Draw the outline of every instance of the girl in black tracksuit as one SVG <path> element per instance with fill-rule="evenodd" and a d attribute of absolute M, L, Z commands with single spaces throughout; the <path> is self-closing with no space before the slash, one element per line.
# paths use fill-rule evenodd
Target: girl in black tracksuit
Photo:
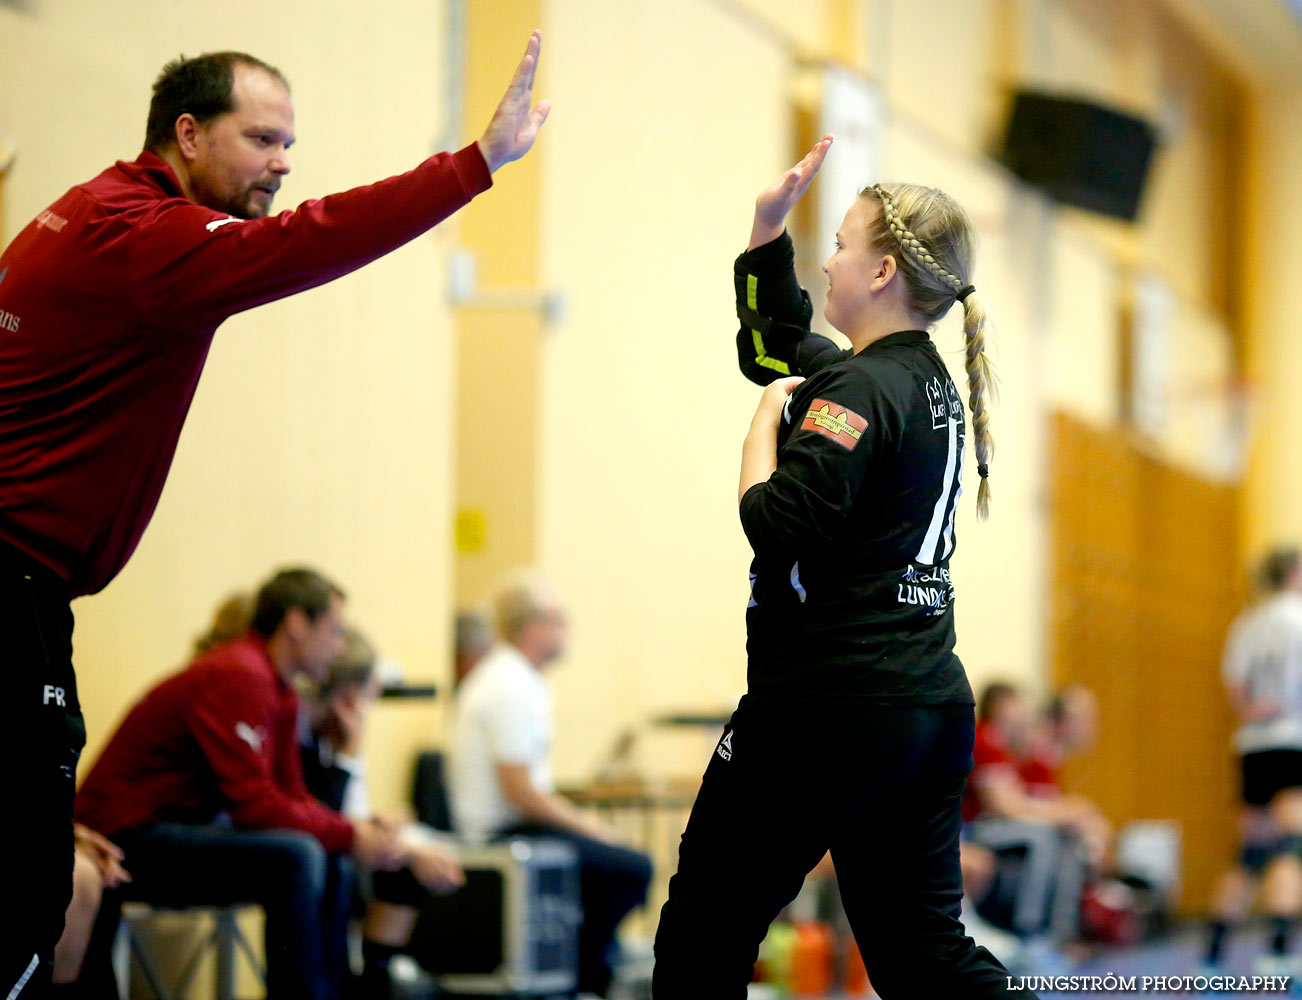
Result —
<path fill-rule="evenodd" d="M 795 279 L 793 247 L 781 223 L 817 171 L 831 143 L 830 136 L 758 198 L 750 248 L 735 263 L 741 369 L 753 381 L 768 385 L 746 440 L 739 497 L 742 526 L 754 551 L 747 616 L 748 690 L 714 752 L 685 832 L 656 939 L 655 998 L 665 1000 L 742 998 L 766 928 L 830 848 L 845 906 L 874 987 L 882 997 L 984 998 L 1009 994 L 1008 972 L 962 932 L 959 854 L 960 804 L 973 746 L 973 697 L 955 646 L 950 561 L 969 425 L 961 398 L 926 330 L 958 301 L 964 306 L 973 447 L 980 473 L 979 514 L 988 508 L 989 435 L 983 310 L 970 285 L 973 236 L 967 215 L 942 192 L 908 185 L 872 186 L 854 202 L 838 234 L 838 248 L 824 268 L 830 280 L 826 316 L 854 345 L 847 352 L 809 331 L 810 301 Z"/>

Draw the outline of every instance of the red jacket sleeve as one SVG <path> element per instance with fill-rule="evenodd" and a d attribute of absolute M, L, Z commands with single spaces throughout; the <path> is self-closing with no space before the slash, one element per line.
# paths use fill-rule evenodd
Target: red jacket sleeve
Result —
<path fill-rule="evenodd" d="M 127 245 L 125 287 L 133 290 L 140 316 L 156 326 L 212 327 L 236 313 L 325 283 L 358 268 L 421 235 L 491 186 L 491 175 L 475 143 L 454 154 L 436 154 L 411 171 L 373 184 L 303 203 L 298 209 L 261 219 L 238 220 L 178 197 L 157 204 L 133 225 Z"/>
<path fill-rule="evenodd" d="M 250 829 L 297 829 L 315 836 L 329 852 L 350 851 L 354 833 L 350 822 L 310 797 L 280 787 L 275 779 L 278 736 L 275 712 L 278 695 L 270 678 L 257 672 L 230 668 L 213 672 L 202 698 L 192 701 L 188 709 L 190 729 L 206 757 L 235 824 Z"/>
<path fill-rule="evenodd" d="M 304 778 L 302 763 L 302 751 L 298 726 L 297 703 L 290 712 L 283 705 L 276 723 L 278 727 L 273 760 L 273 780 L 284 793 L 294 799 L 309 799 L 314 802 L 321 802 L 309 790 Z"/>

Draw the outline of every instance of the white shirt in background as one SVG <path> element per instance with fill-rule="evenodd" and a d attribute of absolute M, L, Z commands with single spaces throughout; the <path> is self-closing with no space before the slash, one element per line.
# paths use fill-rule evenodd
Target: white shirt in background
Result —
<path fill-rule="evenodd" d="M 350 820 L 359 821 L 369 819 L 374 815 L 370 802 L 366 763 L 362 758 L 338 752 L 333 755 L 334 765 L 349 773 L 349 778 L 345 786 L 341 814 Z"/>
<path fill-rule="evenodd" d="M 554 790 L 550 756 L 554 738 L 552 690 L 540 672 L 515 648 L 505 643 L 495 646 L 470 672 L 458 693 L 451 775 L 451 803 L 456 830 L 466 838 L 482 840 L 524 820 L 503 795 L 496 769 L 497 763 L 526 764 L 535 789 L 546 794 Z"/>
<path fill-rule="evenodd" d="M 1222 673 L 1227 684 L 1243 688 L 1248 700 L 1275 702 L 1279 707 L 1279 714 L 1270 719 L 1242 724 L 1235 734 L 1235 747 L 1241 754 L 1278 749 L 1302 749 L 1302 595 L 1295 591 L 1284 591 L 1269 598 L 1240 616 L 1232 626 L 1227 640 Z"/>

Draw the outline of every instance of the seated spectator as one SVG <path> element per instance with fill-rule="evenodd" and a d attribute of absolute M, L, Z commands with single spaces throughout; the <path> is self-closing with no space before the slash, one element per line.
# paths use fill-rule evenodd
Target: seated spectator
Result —
<path fill-rule="evenodd" d="M 292 683 L 301 675 L 320 679 L 343 644 L 343 591 L 311 569 L 279 571 L 257 592 L 250 629 L 240 638 L 215 646 L 147 692 L 121 722 L 77 793 L 76 818 L 121 845 L 133 882 L 106 893 L 82 980 L 88 997 L 115 995 L 108 956 L 122 898 L 169 906 L 257 903 L 265 911 L 268 993 L 277 1000 L 337 997 L 346 958 L 345 935 L 352 886 L 347 854 L 374 868 L 389 868 L 401 860 L 402 850 L 393 826 L 375 818 L 348 819 L 318 802 L 303 784 L 297 734 L 299 702 Z"/>
<path fill-rule="evenodd" d="M 1093 691 L 1081 685 L 1071 685 L 1050 698 L 1033 730 L 1028 749 L 1018 765 L 1018 773 L 1026 793 L 1041 800 L 1056 802 L 1075 817 L 1069 822 L 1084 840 L 1092 866 L 1097 870 L 1102 867 L 1112 846 L 1113 834 L 1111 824 L 1094 803 L 1084 797 L 1068 795 L 1062 781 L 1061 769 L 1065 761 L 1090 749 L 1098 737 L 1098 703 Z"/>
<path fill-rule="evenodd" d="M 1093 691 L 1082 685 L 1070 685 L 1050 698 L 1042 711 L 1038 726 L 1033 727 L 1029 747 L 1019 771 L 1030 793 L 1048 798 L 1062 794 L 1064 790 L 1060 773 L 1064 761 L 1091 748 L 1097 739 L 1098 721 L 1098 703 Z"/>
<path fill-rule="evenodd" d="M 362 748 L 362 737 L 367 709 L 378 693 L 374 649 L 357 630 L 346 630 L 346 649 L 333 662 L 308 701 L 302 754 L 304 777 L 309 790 L 326 805 L 352 819 L 371 815 Z M 409 941 L 417 914 L 416 905 L 425 892 L 447 893 L 465 883 L 453 844 L 428 828 L 409 823 L 398 829 L 403 851 L 401 871 L 374 873 L 363 926 L 363 955 L 365 963 L 361 988 L 366 1000 L 379 1000 L 394 995 L 388 969 L 392 955 L 402 950 Z"/>
<path fill-rule="evenodd" d="M 356 629 L 346 628 L 344 651 L 331 662 L 324 677 L 306 701 L 302 750 L 303 773 L 307 787 L 324 804 L 348 817 L 362 818 L 371 815 L 364 762 L 361 751 L 364 716 L 367 708 L 378 692 L 373 648 Z"/>
<path fill-rule="evenodd" d="M 241 592 L 236 592 L 229 595 L 215 609 L 212 620 L 205 632 L 194 640 L 192 656 L 196 658 L 219 646 L 244 636 L 248 631 L 255 612 L 254 595 Z"/>
<path fill-rule="evenodd" d="M 578 991 L 605 996 L 612 978 L 610 955 L 617 926 L 632 909 L 644 902 L 652 872 L 648 857 L 620 845 L 618 833 L 587 816 L 553 790 L 550 753 L 554 740 L 551 690 L 542 672 L 563 653 L 566 631 L 565 615 L 554 592 L 542 579 L 522 576 L 502 591 L 494 604 L 499 643 L 469 674 L 459 692 L 451 784 L 453 812 L 457 828 L 465 837 L 482 840 L 519 835 L 543 835 L 563 839 L 575 847 L 579 858 L 582 917 L 579 942 Z"/>
<path fill-rule="evenodd" d="M 122 866 L 124 856 L 120 848 L 83 824 L 74 823 L 75 844 L 72 899 L 65 914 L 64 928 L 55 950 L 52 981 L 56 987 L 75 983 L 78 979 L 98 914 L 104 889 L 113 889 L 130 881 L 130 876 Z M 219 605 L 209 629 L 194 644 L 195 657 L 222 643 L 240 637 L 247 629 L 252 613 L 252 599 L 247 595 L 236 593 Z M 56 992 L 74 994 L 79 991 L 70 989 Z"/>
<path fill-rule="evenodd" d="M 1013 686 L 999 683 L 988 686 L 980 698 L 972 771 L 962 805 L 970 842 L 999 854 L 1020 854 L 1022 858 L 1011 916 L 1011 929 L 1023 937 L 1049 935 L 1057 941 L 1075 937 L 1079 922 L 1080 895 L 1087 868 L 1086 845 L 1102 817 L 1092 802 L 1063 794 L 1046 797 L 1031 794 L 1020 772 L 1032 755 L 1034 720 L 1029 705 Z"/>

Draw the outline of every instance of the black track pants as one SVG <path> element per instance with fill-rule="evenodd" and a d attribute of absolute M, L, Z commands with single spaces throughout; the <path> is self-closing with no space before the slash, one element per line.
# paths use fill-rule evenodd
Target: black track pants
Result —
<path fill-rule="evenodd" d="M 974 721 L 971 707 L 808 706 L 761 703 L 747 697 L 738 708 L 710 762 L 681 843 L 678 870 L 671 880 L 657 933 L 653 995 L 658 1000 L 743 1000 L 760 944 L 771 921 L 798 892 L 808 871 L 831 849 L 844 905 L 874 988 L 884 1000 L 934 995 L 972 1000 L 1010 995 L 1033 998 L 1028 990 L 1010 990 L 1007 970 L 965 935 L 959 916 L 962 889 L 959 859 L 960 802 L 972 759 Z"/>
<path fill-rule="evenodd" d="M 7 862 L 6 884 L 2 894 L 8 929 L 0 937 L 0 997 L 30 998 L 47 995 L 53 953 L 72 892 L 73 845 L 72 810 L 77 761 L 86 738 L 71 661 L 73 621 L 66 586 L 53 572 L 0 541 L 0 676 L 5 686 L 0 705 L 0 760 L 4 760 L 5 777 L 0 795 L 7 813 L 0 821 L 0 854 Z"/>

